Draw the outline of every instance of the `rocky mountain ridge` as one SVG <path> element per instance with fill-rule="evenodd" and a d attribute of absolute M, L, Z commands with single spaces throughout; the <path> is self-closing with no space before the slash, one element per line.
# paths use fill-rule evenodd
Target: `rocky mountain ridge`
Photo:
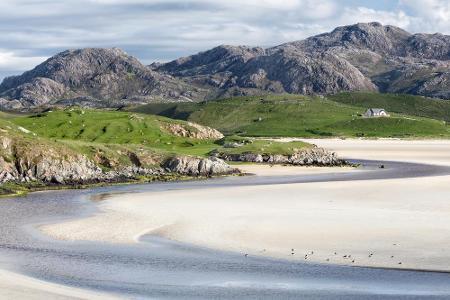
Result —
<path fill-rule="evenodd" d="M 119 49 L 96 49 L 92 48 L 66 51 L 56 55 L 32 70 L 21 75 L 7 78 L 0 84 L 0 106 L 6 109 L 21 109 L 44 105 L 79 105 L 97 107 L 112 107 L 161 101 L 199 101 L 235 95 L 249 95 L 266 93 L 329 94 L 345 91 L 373 91 L 414 94 L 439 98 L 450 99 L 450 36 L 439 34 L 413 34 L 394 26 L 384 26 L 377 22 L 338 27 L 331 32 L 265 49 L 259 47 L 222 45 L 210 50 L 162 64 L 158 63 L 146 66 Z"/>
<path fill-rule="evenodd" d="M 87 106 L 91 105 L 97 107 L 113 107 L 125 103 L 145 103 L 155 101 L 189 101 L 203 99 L 208 91 L 190 85 L 167 74 L 161 74 L 140 63 L 137 59 L 116 48 L 109 49 L 94 48 L 67 50 L 52 57 L 35 68 L 20 75 L 5 78 L 0 86 L 0 104 L 14 108 L 37 106 L 50 103 L 57 104 L 60 100 L 64 106 L 81 102 Z"/>
<path fill-rule="evenodd" d="M 220 46 L 208 51 L 161 65 L 156 70 L 167 73 L 179 78 L 184 78 L 187 82 L 217 89 L 224 95 L 245 95 L 259 93 L 265 91 L 280 93 L 284 92 L 304 94 L 328 94 L 343 91 L 374 91 L 398 93 L 406 93 L 450 99 L 450 36 L 439 34 L 413 34 L 394 26 L 385 26 L 375 22 L 339 27 L 328 33 L 266 49 L 241 46 Z"/>

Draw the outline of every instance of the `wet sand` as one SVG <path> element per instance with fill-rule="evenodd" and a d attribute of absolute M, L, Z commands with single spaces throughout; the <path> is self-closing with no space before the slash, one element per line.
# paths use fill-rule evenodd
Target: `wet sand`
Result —
<path fill-rule="evenodd" d="M 0 299 L 16 299 L 39 300 L 45 299 L 60 300 L 96 300 L 111 299 L 109 300 L 120 299 L 110 295 L 69 287 L 38 280 L 33 278 L 6 271 L 0 270 Z"/>

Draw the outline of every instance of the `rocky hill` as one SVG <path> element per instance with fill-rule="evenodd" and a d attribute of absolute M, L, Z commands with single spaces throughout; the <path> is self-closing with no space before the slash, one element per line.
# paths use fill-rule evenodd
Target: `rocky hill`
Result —
<path fill-rule="evenodd" d="M 416 94 L 449 99 L 450 95 L 450 36 L 439 34 L 412 34 L 393 26 L 383 26 L 378 23 L 362 23 L 353 25 L 340 27 L 331 32 L 267 49 L 246 47 L 220 46 L 214 49 L 158 66 L 155 70 L 183 78 L 191 84 L 209 87 L 221 95 L 231 94 L 248 95 L 263 91 L 308 94 L 324 94 L 360 90 Z"/>
<path fill-rule="evenodd" d="M 0 98 L 4 98 L 1 103 L 12 108 L 29 107 L 58 102 L 65 105 L 81 103 L 87 106 L 106 107 L 118 106 L 135 102 L 140 103 L 146 103 L 154 101 L 190 101 L 204 98 L 207 91 L 189 85 L 169 75 L 157 73 L 141 63 L 135 58 L 118 49 L 90 49 L 71 50 L 60 53 L 20 76 L 7 77 L 0 86 Z M 7 100 L 18 100 L 11 102 Z"/>
<path fill-rule="evenodd" d="M 69 105 L 75 104 L 97 107 L 119 107 L 125 105 L 163 101 L 198 101 L 234 95 L 251 95 L 265 93 L 330 94 L 342 91 L 373 91 L 415 94 L 450 99 L 450 36 L 439 34 L 412 34 L 393 26 L 384 26 L 378 23 L 361 23 L 337 28 L 331 32 L 266 49 L 246 46 L 219 46 L 210 50 L 162 64 L 146 66 L 119 49 L 82 49 L 62 52 L 22 75 L 6 78 L 0 86 L 0 107 L 8 109 L 18 109 L 50 104 Z"/>

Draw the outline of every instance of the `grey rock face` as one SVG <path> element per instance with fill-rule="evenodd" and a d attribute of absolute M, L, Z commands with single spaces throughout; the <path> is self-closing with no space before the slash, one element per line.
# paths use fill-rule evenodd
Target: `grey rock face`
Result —
<path fill-rule="evenodd" d="M 11 100 L 9 100 L 4 98 L 0 98 L 0 109 L 3 110 L 20 110 L 24 108 L 24 107 L 21 101 L 15 99 Z"/>
<path fill-rule="evenodd" d="M 141 64 L 138 60 L 119 49 L 105 49 L 87 48 L 89 49 L 69 50 L 61 53 L 49 59 L 32 70 L 21 75 L 5 78 L 0 87 L 0 96 L 8 100 L 18 99 L 25 106 L 34 106 L 62 100 L 71 100 L 82 99 L 86 97 L 91 97 L 109 105 L 126 103 L 130 99 L 135 102 L 146 103 L 158 100 L 177 100 L 188 101 L 194 99 L 198 100 L 204 98 L 206 91 L 189 85 L 169 75 L 160 74 Z"/>
<path fill-rule="evenodd" d="M 179 157 L 175 157 L 168 160 L 162 166 L 167 170 L 171 172 L 187 175 L 194 176 L 204 176 L 223 175 L 236 173 L 240 172 L 237 169 L 233 168 L 220 159 L 215 157 L 205 158 L 200 158 L 184 156 Z"/>
<path fill-rule="evenodd" d="M 384 26 L 376 22 L 371 23 L 362 23 L 346 26 L 339 27 L 329 33 L 322 34 L 308 38 L 302 41 L 298 41 L 284 44 L 272 49 L 289 48 L 294 48 L 306 52 L 320 51 L 321 52 L 331 49 L 339 48 L 343 50 L 348 49 L 358 49 L 371 51 L 379 54 L 399 56 L 404 53 L 404 47 L 408 40 L 412 35 L 400 28 L 393 26 Z"/>
<path fill-rule="evenodd" d="M 171 62 L 157 66 L 156 69 L 162 69 L 175 75 L 180 76 L 207 75 L 224 72 L 232 72 L 251 59 L 265 54 L 265 50 L 259 47 L 237 46 L 222 45 L 212 49 L 192 56 L 181 58 Z"/>
<path fill-rule="evenodd" d="M 67 182 L 85 182 L 95 180 L 103 179 L 102 175 L 102 170 L 82 155 L 78 155 L 62 157 L 63 156 L 56 157 L 50 153 L 44 156 L 39 153 L 35 153 L 35 155 L 24 155 L 24 153 L 16 152 L 14 161 L 8 162 L 3 159 L 5 158 L 0 158 L 0 183 L 10 181 L 21 182 L 40 181 L 50 183 L 63 184 Z M 13 148 L 11 151 L 15 151 Z"/>
<path fill-rule="evenodd" d="M 66 91 L 66 87 L 62 84 L 55 81 L 51 79 L 42 77 L 36 77 L 27 82 L 20 84 L 16 88 L 7 90 L 3 95 L 6 97 L 13 99 L 19 99 L 23 106 L 35 106 L 47 103 L 54 99 L 62 98 Z"/>
<path fill-rule="evenodd" d="M 116 170 L 104 172 L 93 162 L 82 155 L 75 155 L 77 156 L 60 158 L 52 157 L 40 157 L 36 158 L 26 157 L 21 157 L 12 163 L 6 161 L 0 157 L 0 183 L 12 181 L 15 182 L 31 182 L 36 181 L 55 184 L 79 184 L 95 182 L 106 182 L 130 179 L 134 179 L 139 175 L 160 175 L 165 173 L 162 169 L 152 169 L 133 166 L 129 166 Z"/>
<path fill-rule="evenodd" d="M 334 92 L 340 90 L 376 90 L 375 86 L 356 68 L 343 59 L 333 54 L 323 54 L 317 55 L 297 50 L 293 48 L 275 48 L 264 50 L 260 48 L 223 46 L 160 66 L 157 70 L 169 73 L 174 76 L 183 78 L 193 85 L 211 86 L 220 95 L 225 95 L 233 90 L 232 94 L 256 94 L 260 91 L 268 91 L 278 93 L 286 92 L 303 94 L 324 93 Z"/>

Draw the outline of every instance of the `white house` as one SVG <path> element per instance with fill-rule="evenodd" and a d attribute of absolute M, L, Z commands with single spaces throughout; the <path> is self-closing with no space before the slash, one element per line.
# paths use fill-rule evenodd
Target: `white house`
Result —
<path fill-rule="evenodd" d="M 384 110 L 386 109 L 376 108 L 370 108 L 365 112 L 364 117 L 372 118 L 370 117 L 387 117 L 391 116 Z"/>

